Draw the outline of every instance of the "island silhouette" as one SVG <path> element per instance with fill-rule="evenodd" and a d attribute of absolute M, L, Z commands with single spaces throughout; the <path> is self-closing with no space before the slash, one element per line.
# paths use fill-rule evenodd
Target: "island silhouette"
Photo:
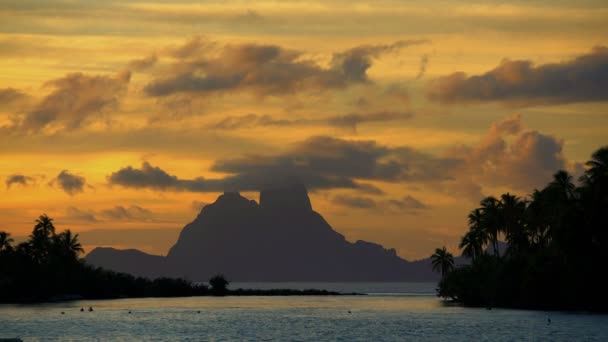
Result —
<path fill-rule="evenodd" d="M 259 204 L 242 196 L 237 192 L 226 192 L 213 203 L 205 206 L 194 220 L 183 228 L 177 241 L 166 256 L 151 255 L 134 249 L 121 250 L 105 247 L 97 247 L 86 256 L 87 263 L 107 269 L 147 277 L 178 277 L 196 281 L 205 281 L 215 274 L 222 273 L 233 281 L 249 282 L 262 281 L 437 281 L 440 275 L 432 271 L 430 258 L 412 262 L 400 258 L 394 249 L 387 249 L 378 244 L 360 240 L 353 243 L 346 240 L 344 236 L 333 229 L 322 216 L 313 209 L 305 186 L 299 183 L 281 184 L 261 191 Z"/>

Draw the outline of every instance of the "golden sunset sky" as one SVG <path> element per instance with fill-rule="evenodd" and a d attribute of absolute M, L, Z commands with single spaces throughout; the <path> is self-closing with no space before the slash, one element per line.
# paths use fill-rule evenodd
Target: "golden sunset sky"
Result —
<path fill-rule="evenodd" d="M 18 239 L 29 234 L 35 218 L 44 212 L 55 219 L 56 228 L 78 232 L 87 252 L 96 246 L 131 248 L 165 255 L 183 226 L 195 218 L 203 204 L 212 202 L 225 190 L 240 190 L 245 197 L 258 200 L 258 190 L 277 180 L 296 176 L 309 187 L 313 208 L 350 241 L 361 239 L 396 248 L 400 256 L 411 260 L 429 256 L 436 247 L 445 245 L 456 254 L 460 236 L 467 230 L 466 215 L 485 196 L 511 192 L 523 197 L 547 183 L 559 168 L 579 176 L 592 151 L 608 143 L 608 2 L 604 1 L 257 1 L 22 1 L 0 1 L 0 227 Z"/>

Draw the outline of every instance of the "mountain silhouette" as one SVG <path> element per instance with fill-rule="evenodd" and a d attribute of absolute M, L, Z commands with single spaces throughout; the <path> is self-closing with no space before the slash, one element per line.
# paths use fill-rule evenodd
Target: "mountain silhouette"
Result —
<path fill-rule="evenodd" d="M 329 225 L 321 215 L 313 210 L 306 188 L 301 185 L 291 185 L 261 191 L 259 204 L 242 196 L 237 192 L 226 192 L 213 203 L 204 207 L 194 221 L 184 227 L 176 243 L 165 257 L 151 255 L 135 250 L 118 250 L 110 248 L 95 248 L 86 258 L 87 262 L 97 266 L 147 277 L 169 276 L 186 278 L 195 281 L 205 281 L 215 274 L 221 273 L 234 281 L 435 281 L 439 275 L 432 272 L 429 259 L 410 263 L 399 257 L 394 249 L 386 249 L 381 245 L 361 240 L 351 243 Z"/>

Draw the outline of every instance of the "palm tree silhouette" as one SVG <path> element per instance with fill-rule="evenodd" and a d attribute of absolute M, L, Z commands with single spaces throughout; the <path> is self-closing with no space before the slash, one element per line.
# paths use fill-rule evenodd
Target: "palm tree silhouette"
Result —
<path fill-rule="evenodd" d="M 35 220 L 36 225 L 34 226 L 33 235 L 38 235 L 48 237 L 55 233 L 55 228 L 52 222 L 53 220 L 45 214 L 41 214 L 39 218 Z"/>
<path fill-rule="evenodd" d="M 483 215 L 480 209 L 475 209 L 469 213 L 468 218 L 469 226 L 469 230 L 463 237 L 459 246 L 459 248 L 463 249 L 462 254 L 473 259 L 473 261 L 479 256 L 483 253 L 483 247 L 487 242 L 487 238 L 483 232 L 482 223 L 482 219 Z"/>
<path fill-rule="evenodd" d="M 547 189 L 552 190 L 559 194 L 563 199 L 567 201 L 571 200 L 575 198 L 576 188 L 572 181 L 572 177 L 567 171 L 561 170 L 553 175 L 553 181 L 548 184 Z"/>
<path fill-rule="evenodd" d="M 499 256 L 498 245 L 498 235 L 500 231 L 499 201 L 495 197 L 489 196 L 484 199 L 480 202 L 481 208 L 482 217 L 481 221 L 482 225 L 481 226 L 487 240 L 490 241 L 493 248 L 494 255 L 497 257 Z"/>
<path fill-rule="evenodd" d="M 33 260 L 39 264 L 42 264 L 47 258 L 51 245 L 52 240 L 51 239 L 55 232 L 55 228 L 52 222 L 53 220 L 45 214 L 41 214 L 35 221 L 35 225 L 30 238 L 30 242 L 29 242 Z"/>
<path fill-rule="evenodd" d="M 0 254 L 4 253 L 2 252 L 12 251 L 13 247 L 12 248 L 12 244 L 14 241 L 11 237 L 10 239 L 10 234 L 6 232 L 2 231 L 1 233 L 0 231 Z"/>
<path fill-rule="evenodd" d="M 514 253 L 526 249 L 529 245 L 528 235 L 525 229 L 524 220 L 524 216 L 526 208 L 526 202 L 515 196 L 507 193 L 502 195 L 499 204 L 499 217 L 501 230 L 505 233 L 506 239 L 509 244 L 508 248 L 510 253 Z"/>
<path fill-rule="evenodd" d="M 438 248 L 436 249 L 434 254 L 431 257 L 432 263 L 432 267 L 433 271 L 437 271 L 441 273 L 442 279 L 445 278 L 445 275 L 454 268 L 454 262 L 453 255 L 447 251 L 445 245 L 442 249 Z"/>
<path fill-rule="evenodd" d="M 586 162 L 585 165 L 589 168 L 585 171 L 585 175 L 581 179 L 582 182 L 589 186 L 590 185 L 603 181 L 605 182 L 608 177 L 608 145 L 599 149 L 592 154 L 592 159 Z"/>
<path fill-rule="evenodd" d="M 60 253 L 72 259 L 77 257 L 77 256 L 85 251 L 82 246 L 78 240 L 78 234 L 72 235 L 72 232 L 68 229 L 61 233 L 54 236 L 53 238 L 54 244 L 57 248 Z"/>

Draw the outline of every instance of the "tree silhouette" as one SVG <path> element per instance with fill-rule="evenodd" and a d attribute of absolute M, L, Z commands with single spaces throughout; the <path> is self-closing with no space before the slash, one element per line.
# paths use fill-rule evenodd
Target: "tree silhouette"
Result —
<path fill-rule="evenodd" d="M 567 201 L 571 200 L 575 198 L 576 187 L 572 181 L 572 177 L 567 171 L 561 170 L 553 174 L 553 180 L 548 184 L 547 188 L 554 191 L 561 196 L 563 200 Z"/>
<path fill-rule="evenodd" d="M 13 249 L 12 244 L 14 241 L 11 237 L 10 239 L 10 234 L 6 232 L 2 231 L 1 233 L 0 231 L 0 254 L 2 253 L 11 252 Z"/>
<path fill-rule="evenodd" d="M 463 249 L 462 254 L 465 256 L 470 257 L 474 260 L 482 254 L 484 245 L 487 244 L 487 238 L 483 232 L 482 223 L 482 213 L 480 209 L 475 209 L 469 213 L 468 218 L 469 226 L 469 230 L 463 237 L 459 246 L 459 248 Z"/>
<path fill-rule="evenodd" d="M 472 264 L 444 273 L 438 291 L 439 295 L 459 301 L 468 305 L 492 305 L 537 308 L 595 310 L 608 311 L 608 299 L 601 295 L 604 291 L 604 272 L 598 271 L 597 262 L 608 258 L 608 147 L 602 147 L 593 153 L 592 158 L 586 164 L 587 168 L 578 186 L 573 183 L 571 174 L 563 170 L 558 170 L 551 181 L 542 189 L 535 189 L 526 200 L 509 193 L 501 195 L 499 200 L 493 197 L 486 198 L 480 202 L 480 207 L 471 211 L 468 217 L 469 230 L 462 238 L 460 246 L 464 255 L 473 257 Z M 494 248 L 494 257 L 476 251 L 479 245 L 478 234 L 480 230 Z M 496 245 L 498 234 L 504 234 L 508 244 L 507 254 L 498 258 Z M 437 249 L 433 259 L 433 269 L 440 269 L 444 249 Z"/>
<path fill-rule="evenodd" d="M 502 195 L 498 205 L 499 211 L 499 224 L 500 230 L 504 232 L 508 245 L 508 253 L 516 253 L 528 248 L 528 237 L 524 223 L 524 216 L 526 207 L 526 203 L 515 196 L 507 193 Z"/>
<path fill-rule="evenodd" d="M 35 225 L 32 234 L 31 234 L 29 243 L 31 252 L 31 256 L 36 263 L 41 264 L 46 260 L 51 246 L 51 239 L 55 232 L 55 228 L 52 222 L 53 220 L 45 214 L 39 216 L 39 218 L 35 220 Z"/>
<path fill-rule="evenodd" d="M 28 241 L 20 243 L 15 249 L 11 247 L 12 240 L 8 233 L 0 232 L 0 303 L 12 303 L 44 301 L 54 298 L 61 298 L 67 294 L 90 299 L 152 296 L 156 297 L 202 295 L 209 294 L 205 285 L 196 285 L 182 279 L 159 278 L 152 280 L 145 278 L 137 278 L 131 275 L 109 271 L 87 265 L 79 256 L 83 251 L 82 246 L 78 240 L 78 234 L 74 234 L 69 230 L 56 234 L 52 219 L 46 215 L 42 215 L 38 218 Z"/>
<path fill-rule="evenodd" d="M 581 180 L 583 182 L 587 185 L 591 185 L 595 184 L 599 182 L 605 182 L 608 178 L 608 145 L 599 149 L 592 154 L 592 159 L 586 162 L 585 164 L 588 168 L 585 173 Z"/>
<path fill-rule="evenodd" d="M 433 270 L 441 273 L 443 279 L 446 274 L 454 268 L 454 259 L 452 254 L 448 252 L 445 246 L 442 248 L 437 248 L 434 253 L 431 257 Z"/>
<path fill-rule="evenodd" d="M 218 274 L 209 279 L 209 283 L 211 286 L 211 290 L 214 295 L 223 295 L 226 293 L 229 282 L 222 274 Z"/>
<path fill-rule="evenodd" d="M 63 255 L 69 258 L 75 259 L 80 254 L 85 252 L 82 246 L 78 240 L 78 234 L 73 235 L 69 229 L 61 233 L 54 236 L 53 238 L 53 242 L 56 247 L 58 252 Z"/>
<path fill-rule="evenodd" d="M 491 197 L 487 197 L 480 202 L 481 206 L 480 210 L 482 214 L 481 227 L 486 239 L 491 242 L 493 249 L 494 254 L 497 258 L 499 256 L 498 245 L 498 236 L 500 232 L 500 225 L 499 202 L 495 197 L 489 196 Z"/>

